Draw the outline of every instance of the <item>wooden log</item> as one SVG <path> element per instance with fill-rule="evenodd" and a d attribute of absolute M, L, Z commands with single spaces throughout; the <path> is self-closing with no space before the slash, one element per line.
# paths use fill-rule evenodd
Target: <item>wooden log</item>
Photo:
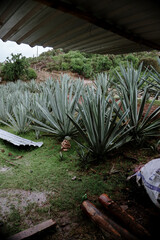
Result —
<path fill-rule="evenodd" d="M 7 240 L 21 240 L 30 239 L 31 237 L 35 237 L 36 235 L 41 233 L 45 231 L 50 229 L 56 225 L 56 221 L 55 223 L 51 218 L 50 220 L 48 220 L 35 226 L 23 231 L 16 234 L 8 238 Z"/>
<path fill-rule="evenodd" d="M 107 194 L 102 194 L 99 198 L 99 202 L 106 208 L 109 213 L 115 217 L 115 219 L 116 219 L 133 234 L 139 238 L 144 240 L 151 239 L 151 237 L 147 230 L 142 226 L 138 223 L 137 223 L 133 217 L 133 216 L 130 215 L 116 203 L 109 198 Z"/>
<path fill-rule="evenodd" d="M 82 203 L 81 208 L 91 219 L 96 225 L 100 228 L 107 238 L 111 239 L 120 240 L 124 239 L 129 240 L 137 240 L 137 238 L 130 234 L 128 231 L 117 224 L 105 215 L 100 212 L 96 207 L 94 207 L 96 206 L 89 201 L 87 200 Z"/>

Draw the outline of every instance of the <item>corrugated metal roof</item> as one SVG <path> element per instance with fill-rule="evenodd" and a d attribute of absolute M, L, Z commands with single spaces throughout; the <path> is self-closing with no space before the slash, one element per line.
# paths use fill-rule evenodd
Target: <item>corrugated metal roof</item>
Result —
<path fill-rule="evenodd" d="M 2 0 L 0 3 L 0 38 L 4 41 L 10 40 L 19 43 L 25 43 L 31 46 L 40 45 L 45 47 L 62 48 L 69 50 L 78 50 L 96 53 L 124 53 L 147 50 L 156 49 L 160 50 L 160 1 L 142 0 L 73 0 L 41 0 L 37 1 L 31 0 Z"/>
<path fill-rule="evenodd" d="M 17 146 L 22 146 L 20 145 L 24 146 L 28 145 L 29 146 L 41 147 L 43 144 L 43 142 L 36 142 L 26 139 L 23 138 L 16 135 L 10 133 L 1 129 L 0 130 L 0 139 L 2 139 L 11 143 Z"/>

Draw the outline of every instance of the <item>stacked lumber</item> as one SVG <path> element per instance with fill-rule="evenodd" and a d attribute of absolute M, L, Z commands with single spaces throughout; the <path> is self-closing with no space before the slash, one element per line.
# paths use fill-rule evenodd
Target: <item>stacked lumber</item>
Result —
<path fill-rule="evenodd" d="M 102 194 L 99 198 L 99 202 L 105 207 L 106 213 L 104 214 L 99 210 L 98 210 L 94 204 L 87 200 L 82 203 L 81 208 L 84 213 L 100 228 L 107 239 L 112 240 L 139 240 L 147 240 L 151 239 L 151 237 L 147 230 L 138 223 L 136 222 L 134 218 L 130 215 L 116 203 L 109 198 L 107 194 Z"/>

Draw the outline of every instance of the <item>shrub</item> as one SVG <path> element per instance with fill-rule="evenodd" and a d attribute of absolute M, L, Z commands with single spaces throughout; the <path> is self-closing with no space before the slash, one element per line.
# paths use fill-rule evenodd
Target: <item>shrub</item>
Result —
<path fill-rule="evenodd" d="M 136 67 L 138 66 L 139 60 L 139 59 L 132 54 L 128 54 L 130 55 L 125 56 L 125 60 L 129 61 L 127 62 L 132 62 L 133 66 Z"/>
<path fill-rule="evenodd" d="M 88 78 L 92 76 L 94 71 L 92 66 L 91 63 L 86 63 L 85 65 L 84 63 L 83 72 L 82 74 L 84 75 L 84 77 Z"/>
<path fill-rule="evenodd" d="M 28 68 L 27 71 L 27 77 L 29 80 L 34 79 L 38 78 L 37 77 L 37 75 L 34 69 L 32 68 Z"/>
<path fill-rule="evenodd" d="M 66 71 L 70 69 L 70 67 L 68 63 L 66 62 L 62 62 L 61 66 L 62 70 Z"/>
<path fill-rule="evenodd" d="M 156 59 L 148 57 L 146 58 L 141 58 L 140 63 L 143 62 L 143 69 L 144 71 L 147 67 L 150 71 L 152 68 L 153 67 L 158 73 L 160 71 L 160 67 Z"/>
<path fill-rule="evenodd" d="M 72 59 L 71 60 L 70 65 L 72 70 L 74 71 L 72 72 L 77 72 L 78 74 L 82 74 L 83 72 L 84 63 L 82 59 L 80 58 L 74 58 Z"/>
<path fill-rule="evenodd" d="M 7 58 L 6 62 L 7 61 L 3 67 L 2 72 L 2 77 L 7 81 L 15 81 L 21 78 L 21 79 L 25 79 L 23 78 L 27 77 L 27 70 L 29 65 L 27 59 L 20 54 L 15 54 L 17 55 L 11 54 L 11 59 Z"/>

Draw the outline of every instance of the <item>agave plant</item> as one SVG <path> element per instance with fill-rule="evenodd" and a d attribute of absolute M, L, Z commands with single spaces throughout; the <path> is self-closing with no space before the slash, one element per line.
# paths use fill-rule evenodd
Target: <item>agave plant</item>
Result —
<path fill-rule="evenodd" d="M 48 78 L 46 81 L 41 84 L 40 85 L 42 91 L 45 89 L 50 89 L 53 93 L 55 89 L 55 85 L 56 81 L 55 82 L 52 78 Z"/>
<path fill-rule="evenodd" d="M 30 116 L 44 123 L 46 122 L 46 118 L 45 116 L 39 107 L 37 107 L 37 103 L 38 104 L 43 107 L 47 109 L 48 109 L 49 113 L 51 110 L 51 108 L 49 99 L 48 94 L 48 90 L 47 92 L 45 88 L 43 91 L 44 92 L 39 93 L 35 93 L 32 98 L 31 105 L 31 107 Z"/>
<path fill-rule="evenodd" d="M 137 70 L 135 69 L 134 68 L 132 62 L 130 65 L 128 62 L 126 69 L 124 66 L 120 65 L 120 73 L 118 72 L 116 72 L 117 80 L 118 80 L 118 84 L 112 83 L 117 86 L 116 87 L 120 95 L 121 90 L 124 89 L 127 93 L 129 96 L 131 91 L 132 92 L 134 88 L 135 84 L 138 91 L 141 91 L 139 90 L 143 89 L 143 85 L 146 81 L 147 76 L 146 73 L 147 70 L 143 72 L 142 73 L 142 69 L 143 63 L 140 64 Z"/>
<path fill-rule="evenodd" d="M 12 116 L 8 111 L 7 114 L 6 114 L 8 118 L 7 120 L 9 120 L 6 122 L 1 120 L 0 122 L 12 128 L 18 133 L 24 133 L 28 131 L 30 126 L 30 122 L 32 122 L 28 119 L 27 115 L 27 111 L 25 107 L 21 104 L 18 105 L 13 107 L 13 112 Z"/>
<path fill-rule="evenodd" d="M 3 121 L 7 121 L 8 118 L 6 112 L 9 112 L 10 113 L 12 108 L 12 104 L 9 100 L 8 102 L 9 99 L 7 99 L 3 96 L 5 95 L 1 95 L 0 108 L 0 120 Z"/>
<path fill-rule="evenodd" d="M 141 103 L 139 105 L 138 94 L 147 78 L 146 72 L 142 74 L 142 63 L 136 71 L 132 65 L 127 67 L 127 69 L 121 66 L 121 74 L 117 74 L 119 81 L 119 86 L 117 87 L 117 91 L 119 99 L 117 103 L 113 100 L 116 107 L 116 111 L 118 111 L 120 105 L 121 107 L 119 112 L 119 116 L 122 116 L 125 111 L 129 108 L 129 111 L 126 117 L 128 123 L 127 127 L 132 129 L 130 133 L 133 139 L 138 143 L 142 143 L 150 136 L 155 136 L 160 135 L 160 120 L 155 117 L 160 113 L 160 106 L 155 111 L 151 111 L 158 93 L 157 93 L 155 98 L 153 99 L 146 112 L 144 111 L 146 107 L 147 100 L 149 99 L 149 87 L 146 87 L 143 92 Z"/>
<path fill-rule="evenodd" d="M 76 128 L 67 116 L 66 113 L 70 113 L 71 115 L 75 115 L 76 113 L 77 101 L 79 101 L 80 96 L 81 92 L 81 85 L 78 85 L 78 86 L 75 93 L 73 90 L 73 84 L 71 84 L 68 80 L 67 82 L 65 77 L 61 80 L 60 84 L 58 80 L 55 84 L 55 91 L 53 95 L 52 91 L 48 91 L 48 96 L 51 108 L 51 111 L 48 107 L 38 103 L 37 104 L 38 111 L 40 110 L 43 115 L 45 119 L 45 123 L 33 117 L 29 118 L 37 125 L 32 127 L 36 130 L 47 132 L 57 136 L 61 138 L 63 138 L 66 136 L 72 136 L 76 134 L 77 132 Z M 78 120 L 78 114 L 76 120 L 77 122 Z"/>
<path fill-rule="evenodd" d="M 151 66 L 152 69 L 149 71 L 149 76 L 151 80 L 152 78 L 152 81 L 148 81 L 149 85 L 153 88 L 153 92 L 154 90 L 156 94 L 157 91 L 160 91 L 160 74 L 156 69 Z M 160 66 L 160 59 L 158 59 L 158 62 Z"/>
<path fill-rule="evenodd" d="M 39 92 L 39 87 L 40 87 L 38 83 L 37 84 L 36 80 L 32 79 L 32 80 L 28 82 L 27 87 L 26 85 L 27 89 L 31 92 Z"/>
<path fill-rule="evenodd" d="M 157 94 L 155 97 L 152 101 L 148 107 L 147 111 L 145 111 L 145 107 L 149 96 L 148 92 L 148 88 L 145 88 L 140 104 L 138 98 L 137 99 L 138 93 L 138 89 L 137 91 L 136 83 L 134 89 L 131 90 L 129 96 L 126 91 L 123 87 L 122 87 L 118 102 L 114 101 L 114 104 L 119 115 L 120 118 L 128 108 L 130 110 L 126 116 L 127 124 L 127 128 L 129 129 L 131 128 L 130 134 L 131 134 L 133 140 L 134 140 L 139 144 L 144 142 L 148 137 L 153 136 L 160 136 L 160 120 L 156 118 L 159 113 L 160 115 L 160 107 L 157 107 L 153 112 L 152 110 Z M 119 111 L 119 106 L 121 106 L 120 110 Z"/>
<path fill-rule="evenodd" d="M 111 77 L 107 74 L 105 73 L 102 73 L 98 74 L 94 80 L 94 84 L 96 89 L 98 89 L 99 85 L 100 86 L 101 90 L 104 95 L 107 95 L 108 91 L 109 91 L 110 85 L 112 81 L 113 80 L 109 78 Z"/>
<path fill-rule="evenodd" d="M 83 100 L 82 104 L 78 104 L 79 113 L 83 124 L 83 128 L 74 118 L 74 117 L 68 114 L 69 119 L 71 120 L 79 132 L 86 141 L 88 150 L 90 151 L 95 158 L 102 158 L 106 153 L 118 148 L 128 141 L 129 141 L 128 135 L 128 131 L 126 131 L 126 125 L 122 123 L 124 122 L 128 111 L 127 111 L 118 119 L 118 113 L 114 114 L 114 105 L 110 96 L 106 99 L 104 95 L 101 91 L 100 86 L 96 92 L 95 92 L 88 88 L 87 90 L 87 94 L 83 94 Z"/>

